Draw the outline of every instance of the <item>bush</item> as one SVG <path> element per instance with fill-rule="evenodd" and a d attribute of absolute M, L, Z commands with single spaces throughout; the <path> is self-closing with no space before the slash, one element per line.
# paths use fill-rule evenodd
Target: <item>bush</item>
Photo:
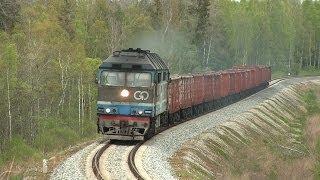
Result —
<path fill-rule="evenodd" d="M 55 150 L 60 150 L 70 145 L 72 145 L 76 143 L 79 139 L 79 137 L 76 132 L 70 129 L 64 128 L 56 127 L 54 128 L 46 131 L 38 135 L 35 141 L 35 146 L 44 153 L 46 153 Z"/>
<path fill-rule="evenodd" d="M 98 135 L 97 132 L 97 127 L 95 122 L 88 122 L 90 123 L 85 123 L 84 125 L 83 136 L 86 137 L 93 137 Z"/>
<path fill-rule="evenodd" d="M 55 136 L 56 134 L 57 139 L 60 139 L 59 140 L 58 144 L 59 143 L 64 147 L 66 147 L 70 145 L 74 144 L 79 140 L 79 136 L 75 130 L 78 130 L 76 129 L 70 129 L 64 128 L 60 128 L 55 131 Z"/>
<path fill-rule="evenodd" d="M 299 71 L 299 75 L 302 76 L 319 76 L 320 74 L 320 70 L 316 68 L 310 67 L 312 68 L 306 68 L 302 70 Z"/>

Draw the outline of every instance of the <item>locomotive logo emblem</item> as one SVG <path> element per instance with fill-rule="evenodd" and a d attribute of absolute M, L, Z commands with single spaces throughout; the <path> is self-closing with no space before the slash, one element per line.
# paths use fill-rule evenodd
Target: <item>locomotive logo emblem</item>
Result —
<path fill-rule="evenodd" d="M 136 91 L 134 94 L 134 98 L 137 100 L 143 100 L 143 101 L 148 99 L 149 97 L 149 93 L 146 91 Z"/>

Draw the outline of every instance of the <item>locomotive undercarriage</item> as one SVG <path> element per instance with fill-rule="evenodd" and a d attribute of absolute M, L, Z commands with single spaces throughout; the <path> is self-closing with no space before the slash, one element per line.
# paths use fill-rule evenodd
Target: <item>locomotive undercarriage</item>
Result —
<path fill-rule="evenodd" d="M 111 127 L 105 127 L 103 128 L 104 134 L 106 134 L 110 139 L 127 140 L 143 140 L 144 138 L 144 132 L 147 130 L 144 128 L 136 128 L 128 126 L 119 126 L 113 126 Z"/>
<path fill-rule="evenodd" d="M 99 119 L 98 125 L 99 127 L 99 131 L 103 134 L 108 135 L 106 136 L 110 139 L 125 140 L 144 140 L 144 136 L 147 132 L 149 128 L 150 124 L 150 119 L 148 118 L 139 118 L 129 119 L 133 117 L 129 117 L 115 116 L 117 117 L 109 116 L 101 116 Z"/>

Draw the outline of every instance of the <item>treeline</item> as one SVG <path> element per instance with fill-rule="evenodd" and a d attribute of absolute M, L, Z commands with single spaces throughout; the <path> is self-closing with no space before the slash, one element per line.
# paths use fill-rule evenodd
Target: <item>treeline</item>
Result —
<path fill-rule="evenodd" d="M 101 61 L 107 57 L 112 51 L 130 47 L 139 47 L 155 51 L 165 58 L 173 73 L 186 73 L 222 69 L 238 64 L 269 64 L 276 70 L 295 73 L 304 68 L 320 68 L 320 1 L 280 0 L 243 0 L 239 2 L 228 0 L 120 0 L 116 1 L 100 0 L 40 0 L 34 1 L 0 0 L 0 98 L 2 102 L 0 106 L 0 164 L 13 158 L 43 154 L 95 135 L 96 87 L 94 83 L 95 71 Z M 25 152 L 18 154 L 20 145 Z"/>

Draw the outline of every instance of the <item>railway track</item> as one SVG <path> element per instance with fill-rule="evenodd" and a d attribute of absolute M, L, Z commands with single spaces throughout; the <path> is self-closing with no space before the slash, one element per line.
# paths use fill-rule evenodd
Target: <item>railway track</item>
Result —
<path fill-rule="evenodd" d="M 135 146 L 131 151 L 129 154 L 128 159 L 128 165 L 131 171 L 135 178 L 137 178 L 139 180 L 143 180 L 144 178 L 140 174 L 136 166 L 135 161 L 135 155 L 137 151 L 144 142 L 142 142 L 135 145 Z"/>
<path fill-rule="evenodd" d="M 139 172 L 136 166 L 135 159 L 135 157 L 136 153 L 141 146 L 142 145 L 146 142 L 144 141 L 136 144 L 134 144 L 134 146 L 130 152 L 126 160 L 128 166 L 133 176 L 134 177 L 139 180 L 143 180 L 144 179 L 142 175 Z M 93 158 L 92 163 L 92 169 L 96 178 L 99 180 L 100 180 L 104 179 L 100 169 L 100 165 L 99 162 L 102 155 L 112 144 L 113 143 L 109 141 L 100 149 L 96 152 Z M 168 129 L 173 127 L 190 120 L 198 117 L 198 116 L 196 117 L 190 118 L 178 123 L 176 123 L 167 127 L 162 128 L 161 130 L 156 133 L 157 134 L 158 134 Z M 282 79 L 278 79 L 271 81 L 269 87 L 274 85 L 284 80 L 283 77 Z M 200 115 L 199 116 L 212 112 L 213 111 L 209 111 L 205 113 Z"/>
<path fill-rule="evenodd" d="M 110 141 L 109 142 L 105 142 L 107 143 L 100 149 L 96 152 L 93 158 L 92 163 L 92 169 L 95 176 L 98 180 L 102 180 L 103 178 L 102 174 L 100 170 L 99 164 L 100 158 L 101 156 L 108 147 L 110 147 L 111 144 Z"/>
<path fill-rule="evenodd" d="M 272 80 L 269 85 L 268 87 L 273 86 L 273 85 L 278 83 L 286 79 L 287 78 L 280 78 L 278 79 Z"/>
<path fill-rule="evenodd" d="M 96 152 L 92 160 L 92 170 L 96 178 L 96 179 L 101 180 L 105 179 L 105 175 L 103 175 L 102 170 L 103 172 L 102 165 L 100 163 L 102 156 L 112 145 L 117 145 L 122 146 L 125 144 L 121 142 L 116 143 L 108 141 L 102 148 L 101 148 Z M 127 158 L 127 163 L 132 175 L 132 177 L 134 177 L 139 180 L 142 180 L 143 178 L 139 173 L 137 169 L 135 164 L 134 159 L 136 153 L 139 148 L 144 142 L 140 142 L 133 145 L 134 146 L 130 152 Z M 133 146 L 129 142 L 127 147 Z"/>

